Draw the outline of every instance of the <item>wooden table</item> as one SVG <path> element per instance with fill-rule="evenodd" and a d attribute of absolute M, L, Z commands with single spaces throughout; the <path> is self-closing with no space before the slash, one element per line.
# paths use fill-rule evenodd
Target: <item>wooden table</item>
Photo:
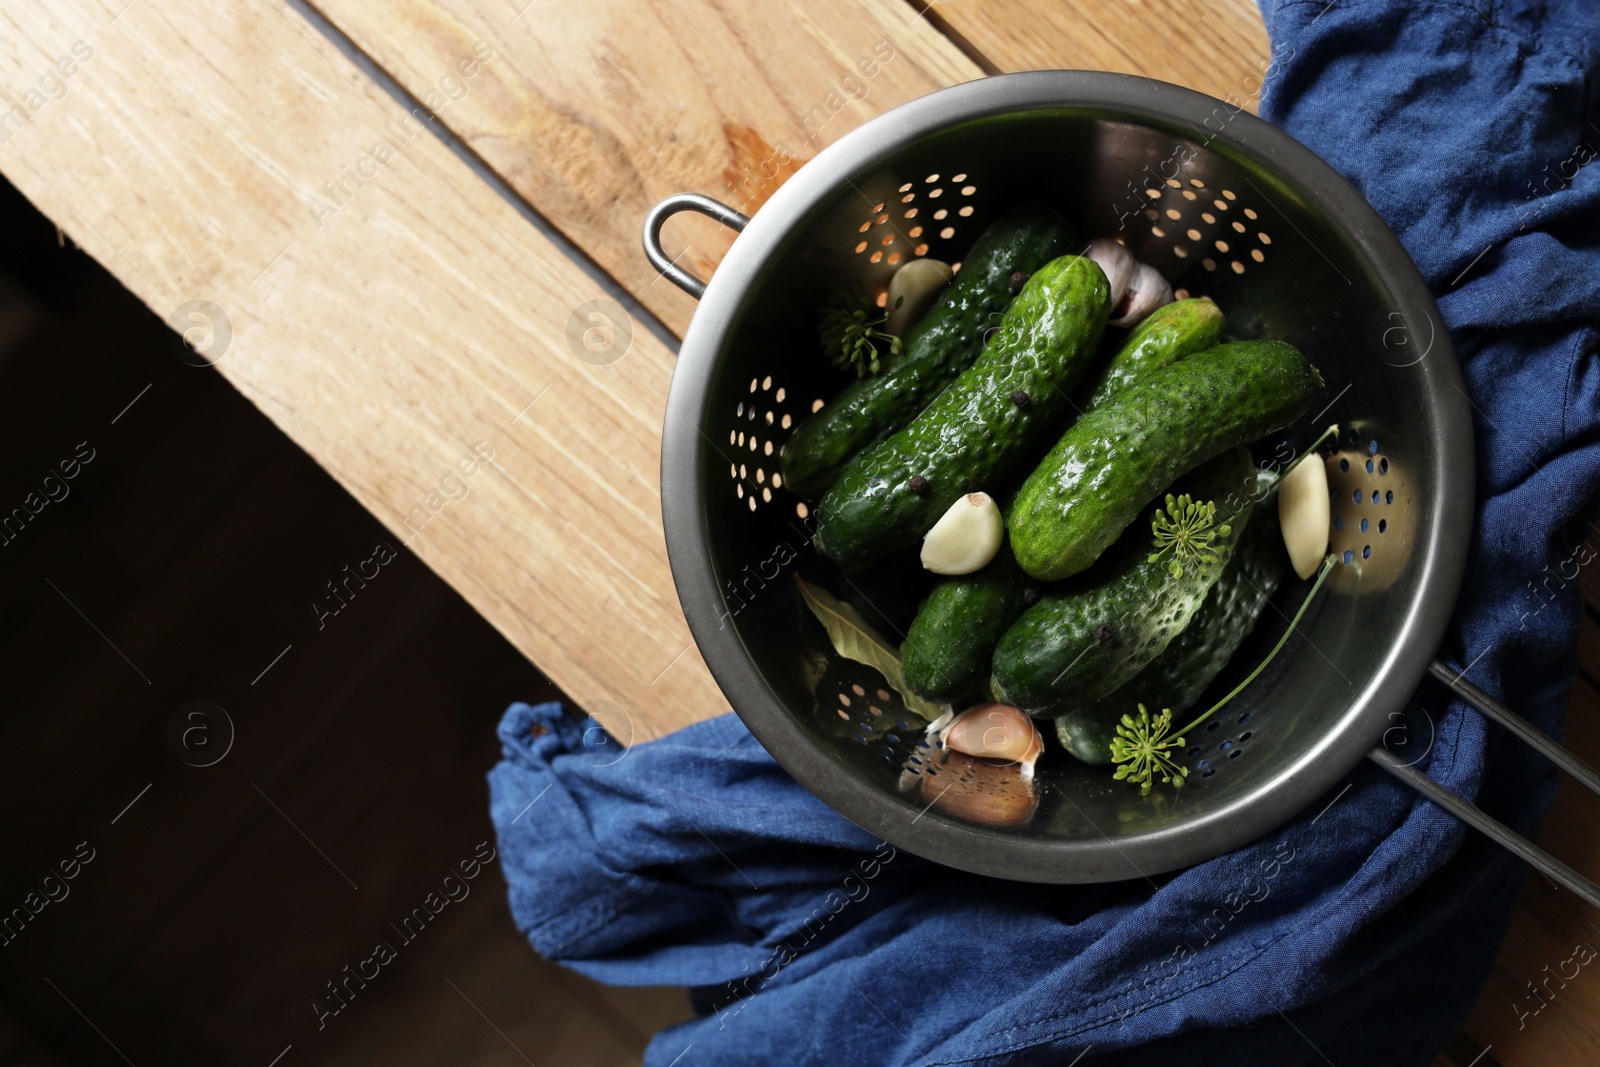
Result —
<path fill-rule="evenodd" d="M 655 736 L 726 708 L 691 641 L 668 574 L 659 512 L 658 451 L 673 349 L 694 305 L 646 264 L 637 237 L 646 208 L 672 191 L 701 191 L 753 211 L 794 168 L 860 122 L 932 89 L 1002 70 L 1077 66 L 1143 73 L 1253 105 L 1269 51 L 1259 15 L 1251 0 L 1021 0 L 914 5 L 901 0 L 766 0 L 762 3 L 484 0 L 262 0 L 53 0 L 8 8 L 0 41 L 0 171 L 159 315 L 174 321 L 238 388 L 581 705 L 607 708 L 634 740 Z M 620 358 L 600 366 L 576 357 L 568 332 L 589 300 L 636 301 L 630 337 Z M 1578 1020 L 1505 1033 L 1488 1004 L 1474 1023 L 1502 1064 L 1551 1062 L 1533 1042 L 1593 1036 Z M 727 247 L 727 235 L 705 220 L 678 218 L 665 233 L 681 264 L 706 277 Z M 1537 960 L 1568 956 L 1578 919 L 1524 910 L 1518 928 Z M 1600 1004 L 1600 979 L 1568 1003 Z"/>

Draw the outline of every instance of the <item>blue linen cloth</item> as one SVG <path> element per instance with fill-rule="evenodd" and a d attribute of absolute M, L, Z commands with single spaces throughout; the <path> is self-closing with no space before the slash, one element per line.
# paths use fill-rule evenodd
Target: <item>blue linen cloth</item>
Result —
<path fill-rule="evenodd" d="M 596 725 L 571 722 L 557 705 L 513 705 L 500 727 L 505 757 L 489 779 L 514 918 L 539 952 L 606 983 L 690 985 L 699 1017 L 656 1036 L 645 1057 L 652 1067 L 741 1064 L 1063 1064 L 1115 1054 L 1123 1064 L 1425 1065 L 1466 1017 L 1503 934 L 1525 869 L 1515 859 L 1366 765 L 1295 820 L 1243 849 L 1173 875 L 1093 887 L 1044 887 L 993 881 L 936 866 L 889 847 L 835 814 L 788 778 L 730 714 L 621 753 Z M 1260 110 L 1351 178 L 1397 232 L 1431 285 L 1459 352 L 1475 413 L 1479 504 L 1467 580 L 1442 653 L 1480 686 L 1556 733 L 1570 679 L 1586 508 L 1600 486 L 1600 169 L 1595 107 L 1600 29 L 1582 2 L 1277 0 L 1264 8 L 1275 51 Z M 1414 699 L 1437 726 L 1427 773 L 1520 831 L 1531 832 L 1554 792 L 1550 767 L 1429 682 Z"/>

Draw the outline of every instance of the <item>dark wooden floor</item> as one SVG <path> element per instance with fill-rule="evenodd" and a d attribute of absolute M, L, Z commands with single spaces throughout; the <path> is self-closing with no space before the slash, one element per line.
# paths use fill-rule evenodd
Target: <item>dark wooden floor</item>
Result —
<path fill-rule="evenodd" d="M 607 990 L 537 958 L 511 924 L 498 867 L 492 865 L 319 1030 L 315 1004 L 332 1005 L 327 983 L 342 978 L 457 866 L 491 837 L 483 776 L 498 755 L 493 726 L 507 702 L 558 696 L 540 674 L 210 368 L 190 365 L 166 328 L 78 251 L 58 247 L 55 231 L 8 187 L 0 190 L 0 802 L 5 812 L 0 862 L 0 918 L 24 909 L 0 937 L 0 1064 L 272 1064 L 445 1063 L 558 1065 L 636 1063 L 650 1033 L 689 1014 L 682 990 Z M 339 588 L 346 606 L 323 618 L 314 606 L 386 542 L 398 553 L 370 579 Z M 193 700 L 224 708 L 235 736 L 219 761 L 226 730 L 216 712 L 191 720 L 178 711 Z"/>

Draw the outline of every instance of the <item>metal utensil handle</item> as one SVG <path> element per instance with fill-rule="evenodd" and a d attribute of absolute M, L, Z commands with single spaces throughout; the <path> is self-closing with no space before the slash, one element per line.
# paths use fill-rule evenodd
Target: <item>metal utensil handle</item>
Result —
<path fill-rule="evenodd" d="M 1369 759 L 1462 821 L 1475 828 L 1593 906 L 1600 909 L 1600 886 L 1426 775 L 1380 744 L 1367 753 Z M 1430 666 L 1430 672 L 1480 712 L 1499 723 L 1591 789 L 1600 794 L 1600 775 L 1532 725 L 1436 660 Z"/>
<path fill-rule="evenodd" d="M 1456 672 L 1436 659 L 1430 666 L 1430 673 L 1449 687 L 1483 714 L 1500 724 L 1596 793 L 1600 795 L 1600 773 L 1587 765 L 1528 721 L 1517 715 Z"/>
<path fill-rule="evenodd" d="M 652 208 L 645 220 L 643 234 L 643 245 L 648 260 L 660 273 L 697 300 L 703 296 L 708 284 L 677 265 L 671 257 L 667 256 L 660 243 L 660 232 L 667 219 L 682 211 L 695 211 L 716 220 L 736 232 L 740 232 L 749 224 L 749 218 L 740 212 L 702 194 L 682 193 L 667 197 Z"/>

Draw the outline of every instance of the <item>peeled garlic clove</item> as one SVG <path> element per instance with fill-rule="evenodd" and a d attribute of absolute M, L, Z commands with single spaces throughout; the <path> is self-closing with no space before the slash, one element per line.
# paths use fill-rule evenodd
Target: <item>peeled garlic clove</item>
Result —
<path fill-rule="evenodd" d="M 1330 501 L 1326 466 L 1321 456 L 1314 453 L 1306 456 L 1286 473 L 1278 490 L 1279 521 L 1285 545 L 1295 572 L 1302 579 L 1310 578 L 1318 569 L 1329 541 Z"/>
<path fill-rule="evenodd" d="M 1090 242 L 1083 255 L 1101 267 L 1108 280 L 1110 288 L 1110 307 L 1117 308 L 1139 265 L 1130 251 L 1118 242 L 1105 238 L 1096 238 Z"/>
<path fill-rule="evenodd" d="M 1174 294 L 1171 285 L 1160 272 L 1146 264 L 1138 263 L 1120 303 L 1113 299 L 1113 317 L 1108 320 L 1111 325 L 1122 327 L 1130 327 L 1140 322 L 1156 309 L 1172 302 Z"/>
<path fill-rule="evenodd" d="M 912 259 L 899 268 L 890 279 L 886 303 L 889 310 L 884 332 L 902 338 L 923 316 L 954 275 L 947 263 L 935 259 Z"/>
<path fill-rule="evenodd" d="M 968 574 L 978 570 L 990 562 L 999 550 L 1003 537 L 1004 525 L 1001 510 L 987 493 L 973 492 L 958 498 L 925 536 L 921 552 L 921 562 L 925 569 L 938 574 L 954 576 Z"/>
<path fill-rule="evenodd" d="M 955 717 L 943 731 L 940 739 L 944 746 L 966 755 L 1018 764 L 1024 779 L 1031 779 L 1036 761 L 1044 749 L 1042 738 L 1032 719 L 1016 708 L 998 703 L 988 703 L 975 706 Z"/>

